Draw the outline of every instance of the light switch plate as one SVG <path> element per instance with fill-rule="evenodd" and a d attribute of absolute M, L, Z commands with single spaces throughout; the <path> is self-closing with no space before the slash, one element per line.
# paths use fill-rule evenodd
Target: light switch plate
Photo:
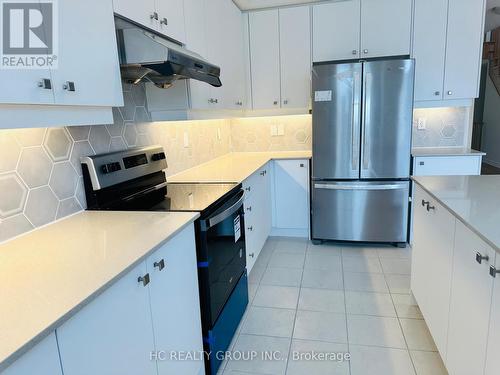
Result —
<path fill-rule="evenodd" d="M 271 136 L 277 136 L 278 134 L 278 129 L 276 124 L 272 124 L 274 125 L 271 125 Z"/>
<path fill-rule="evenodd" d="M 426 130 L 426 123 L 427 119 L 425 118 L 418 118 L 417 121 L 417 130 Z"/>
<path fill-rule="evenodd" d="M 285 128 L 284 124 L 279 124 L 278 127 L 278 136 L 284 136 L 285 134 Z"/>

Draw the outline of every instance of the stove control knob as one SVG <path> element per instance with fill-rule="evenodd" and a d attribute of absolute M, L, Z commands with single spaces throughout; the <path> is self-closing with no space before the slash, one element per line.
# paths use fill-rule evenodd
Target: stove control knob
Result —
<path fill-rule="evenodd" d="M 152 161 L 156 161 L 165 160 L 166 158 L 166 156 L 164 152 L 160 152 L 152 155 L 151 158 Z"/>

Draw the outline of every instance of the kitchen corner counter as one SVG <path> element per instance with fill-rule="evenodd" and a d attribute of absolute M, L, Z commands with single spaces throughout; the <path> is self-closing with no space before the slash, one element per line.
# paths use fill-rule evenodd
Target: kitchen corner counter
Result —
<path fill-rule="evenodd" d="M 0 286 L 0 370 L 8 365 L 96 297 L 155 250 L 199 217 L 198 213 L 136 212 L 85 211 L 29 233 L 0 245 L 0 272 L 2 279 Z"/>
<path fill-rule="evenodd" d="M 500 176 L 445 176 L 423 177 L 413 177 L 413 180 L 428 193 L 440 202 L 443 206 L 480 237 L 491 246 L 500 252 L 500 232 L 499 228 L 500 214 Z"/>
<path fill-rule="evenodd" d="M 309 159 L 313 156 L 311 151 L 277 151 L 275 152 L 235 152 L 224 155 L 208 162 L 168 177 L 168 182 L 181 183 L 216 183 L 229 182 L 240 183 L 246 179 L 265 164 L 271 160 L 296 159 Z"/>
<path fill-rule="evenodd" d="M 458 148 L 454 147 L 438 148 L 427 148 L 424 147 L 420 148 L 412 148 L 412 156 L 417 157 L 425 157 L 448 156 L 485 156 L 486 153 L 468 148 Z"/>

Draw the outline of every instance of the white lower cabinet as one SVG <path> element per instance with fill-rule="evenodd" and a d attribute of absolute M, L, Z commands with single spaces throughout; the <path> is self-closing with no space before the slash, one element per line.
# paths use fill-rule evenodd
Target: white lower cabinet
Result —
<path fill-rule="evenodd" d="M 200 310 L 198 292 L 197 264 L 195 242 L 192 229 L 182 232 L 147 259 L 147 267 L 152 279 L 150 286 L 151 308 L 156 352 L 168 355 L 166 360 L 158 361 L 158 375 L 177 374 L 197 374 L 204 365 L 203 359 L 193 360 L 168 360 L 169 353 L 201 351 L 203 347 L 201 332 Z"/>
<path fill-rule="evenodd" d="M 31 349 L 19 359 L 3 371 L 0 371 L 1 375 L 63 375 L 60 362 L 56 337 L 55 333 L 52 333 Z"/>
<path fill-rule="evenodd" d="M 413 175 L 416 176 L 451 175 L 481 175 L 482 154 L 472 154 L 474 155 L 454 156 L 418 156 L 413 158 Z"/>
<path fill-rule="evenodd" d="M 202 341 L 197 282 L 196 255 L 193 226 L 189 226 L 141 263 L 74 316 L 57 329 L 57 334 L 61 359 L 64 375 L 77 375 L 100 374 L 113 375 L 196 374 L 203 373 L 203 361 L 169 361 L 171 351 L 181 350 L 198 352 L 202 350 Z"/>
<path fill-rule="evenodd" d="M 415 193 L 414 210 L 414 239 L 412 257 L 411 288 L 434 339 L 436 345 L 443 358 L 446 356 L 449 308 L 452 276 L 452 266 L 455 226 L 455 218 L 418 186 Z"/>
<path fill-rule="evenodd" d="M 445 363 L 450 374 L 455 375 L 483 374 L 485 361 L 492 291 L 494 279 L 489 274 L 490 263 L 495 260 L 495 251 L 480 239 L 463 224 L 457 221 L 455 239 L 455 247 L 453 257 L 453 272 L 451 298 L 449 312 L 448 345 Z"/>
<path fill-rule="evenodd" d="M 487 349 L 485 369 L 484 375 L 497 375 L 500 368 L 500 324 L 500 275 L 493 272 L 495 274 L 492 296 L 490 314 L 490 320 L 487 345 Z M 496 255 L 496 261 L 491 263 L 495 265 L 493 271 L 500 270 L 500 256 Z"/>
<path fill-rule="evenodd" d="M 245 215 L 245 228 L 247 263 L 247 271 L 250 272 L 271 231 L 271 161 L 244 181 L 243 185 L 246 195 L 244 203 Z"/>
<path fill-rule="evenodd" d="M 274 186 L 273 229 L 297 231 L 303 231 L 307 236 L 309 225 L 309 160 L 277 160 L 274 164 Z M 292 231 L 284 234 L 293 235 Z"/>

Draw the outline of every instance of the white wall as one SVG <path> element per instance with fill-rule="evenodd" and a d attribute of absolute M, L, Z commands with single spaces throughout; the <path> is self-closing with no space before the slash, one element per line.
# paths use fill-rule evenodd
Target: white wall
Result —
<path fill-rule="evenodd" d="M 485 99 L 485 107 L 483 120 L 485 124 L 483 132 L 482 147 L 482 151 L 486 152 L 485 162 L 495 166 L 500 167 L 500 98 L 493 83 L 488 75 L 486 80 Z"/>

